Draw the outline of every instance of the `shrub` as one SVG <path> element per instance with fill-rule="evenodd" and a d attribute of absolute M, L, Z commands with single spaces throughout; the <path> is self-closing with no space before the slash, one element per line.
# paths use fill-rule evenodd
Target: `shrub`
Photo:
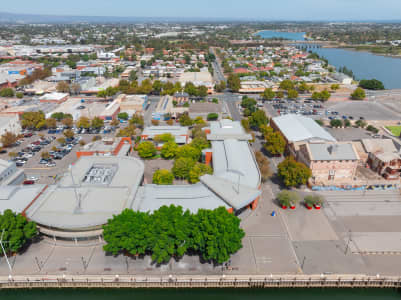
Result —
<path fill-rule="evenodd" d="M 171 185 L 173 184 L 174 176 L 169 170 L 163 169 L 158 169 L 160 170 L 156 170 L 153 175 L 153 184 L 162 185 Z"/>
<path fill-rule="evenodd" d="M 209 113 L 207 116 L 207 120 L 209 121 L 213 121 L 218 120 L 219 116 L 217 113 Z"/>
<path fill-rule="evenodd" d="M 287 206 L 287 207 L 296 205 L 299 202 L 300 198 L 300 197 L 297 192 L 286 190 L 282 190 L 277 196 L 277 200 L 279 201 L 280 205 Z"/>
<path fill-rule="evenodd" d="M 309 195 L 305 196 L 304 201 L 306 205 L 311 207 L 312 206 L 317 205 L 321 206 L 323 203 L 323 199 L 320 195 L 312 194 L 314 195 Z"/>
<path fill-rule="evenodd" d="M 152 142 L 148 141 L 146 141 L 141 143 L 140 143 L 137 149 L 138 151 L 138 155 L 142 158 L 151 158 L 155 156 L 157 151 L 156 147 L 155 146 Z"/>

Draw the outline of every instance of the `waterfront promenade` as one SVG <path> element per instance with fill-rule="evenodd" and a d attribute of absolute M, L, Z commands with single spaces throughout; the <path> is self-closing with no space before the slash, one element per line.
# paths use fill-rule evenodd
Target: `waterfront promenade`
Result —
<path fill-rule="evenodd" d="M 328 287 L 335 288 L 359 288 L 363 287 L 390 288 L 397 288 L 401 287 L 401 277 L 387 276 L 389 277 L 358 275 L 327 275 L 323 274 L 317 275 L 289 275 L 231 276 L 224 275 L 218 276 L 137 276 L 116 275 L 112 276 L 100 276 L 96 275 L 78 276 L 30 276 L 0 277 L 0 289 L 15 288 L 106 288 L 292 288 L 303 288 L 307 287 L 314 288 Z"/>

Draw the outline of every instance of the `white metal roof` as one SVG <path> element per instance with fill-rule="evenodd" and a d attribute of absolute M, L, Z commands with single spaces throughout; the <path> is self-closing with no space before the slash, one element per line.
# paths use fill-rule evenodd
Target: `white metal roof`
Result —
<path fill-rule="evenodd" d="M 273 118 L 273 121 L 277 126 L 281 132 L 286 138 L 290 142 L 308 141 L 319 140 L 335 142 L 335 138 L 312 119 L 307 117 L 302 116 L 293 114 L 289 114 L 280 116 Z"/>

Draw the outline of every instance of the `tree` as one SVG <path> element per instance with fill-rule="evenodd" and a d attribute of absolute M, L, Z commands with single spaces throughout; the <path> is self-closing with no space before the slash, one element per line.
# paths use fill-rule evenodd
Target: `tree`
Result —
<path fill-rule="evenodd" d="M 267 101 L 273 100 L 276 94 L 275 93 L 271 88 L 266 88 L 263 93 L 262 96 L 261 94 L 263 100 L 269 100 Z"/>
<path fill-rule="evenodd" d="M 106 99 L 108 95 L 107 96 L 107 91 L 103 90 L 101 90 L 97 93 L 97 97 L 99 98 L 103 98 Z"/>
<path fill-rule="evenodd" d="M 136 135 L 136 127 L 134 125 L 130 124 L 130 125 L 118 131 L 117 137 L 131 137 Z"/>
<path fill-rule="evenodd" d="M 152 119 L 151 122 L 153 126 L 158 126 L 160 123 L 160 121 L 156 119 Z"/>
<path fill-rule="evenodd" d="M 271 132 L 265 137 L 266 141 L 265 148 L 271 155 L 281 155 L 284 153 L 286 146 L 286 142 L 283 136 L 278 132 Z"/>
<path fill-rule="evenodd" d="M 66 139 L 62 137 L 61 137 L 57 139 L 57 142 L 62 145 L 64 145 L 66 143 Z"/>
<path fill-rule="evenodd" d="M 176 152 L 176 157 L 179 158 L 185 157 L 186 158 L 191 158 L 192 160 L 197 161 L 200 159 L 201 155 L 201 150 L 188 144 L 189 145 L 185 145 L 178 148 Z"/>
<path fill-rule="evenodd" d="M 238 92 L 241 87 L 241 82 L 239 76 L 234 74 L 230 74 L 227 80 L 227 82 L 229 89 L 233 92 Z"/>
<path fill-rule="evenodd" d="M 158 169 L 160 170 L 156 170 L 153 175 L 153 181 L 152 179 L 153 184 L 162 185 L 171 185 L 173 184 L 174 176 L 169 170 L 163 169 Z"/>
<path fill-rule="evenodd" d="M 295 87 L 294 83 L 290 80 L 286 79 L 287 80 L 283 80 L 280 84 L 280 89 L 288 91 L 291 90 L 293 90 Z"/>
<path fill-rule="evenodd" d="M 218 120 L 219 116 L 218 113 L 209 113 L 207 116 L 207 120 L 210 121 L 214 121 Z"/>
<path fill-rule="evenodd" d="M 219 264 L 229 261 L 230 255 L 242 248 L 242 240 L 245 235 L 244 231 L 240 227 L 240 219 L 233 214 L 230 214 L 225 208 L 221 207 L 214 210 L 208 210 L 200 209 L 193 219 L 193 224 L 197 225 L 192 229 L 196 232 L 192 233 L 194 241 L 193 249 L 201 253 L 203 259 L 207 261 L 212 261 Z"/>
<path fill-rule="evenodd" d="M 41 158 L 43 159 L 47 159 L 45 160 L 50 159 L 50 155 L 49 152 L 46 151 L 41 153 Z"/>
<path fill-rule="evenodd" d="M 70 93 L 76 95 L 80 93 L 81 91 L 81 85 L 78 83 L 72 83 L 70 86 Z"/>
<path fill-rule="evenodd" d="M 340 85 L 338 84 L 332 84 L 330 88 L 332 91 L 335 91 L 339 89 L 340 87 Z"/>
<path fill-rule="evenodd" d="M 63 81 L 60 81 L 57 85 L 56 90 L 58 91 L 56 92 L 64 93 L 68 93 L 70 92 L 70 88 L 67 82 Z"/>
<path fill-rule="evenodd" d="M 132 70 L 129 75 L 129 80 L 132 81 L 136 81 L 138 79 L 137 72 L 134 70 Z"/>
<path fill-rule="evenodd" d="M 68 117 L 67 117 L 63 119 L 62 120 L 62 124 L 68 128 L 71 128 L 73 125 L 73 119 Z"/>
<path fill-rule="evenodd" d="M 364 88 L 362 89 L 377 90 L 384 90 L 385 88 L 382 82 L 376 79 L 372 79 L 370 80 L 361 80 L 359 83 L 359 87 Z"/>
<path fill-rule="evenodd" d="M 183 126 L 189 126 L 193 125 L 193 120 L 190 118 L 188 113 L 184 113 L 180 116 L 179 121 L 180 125 Z"/>
<path fill-rule="evenodd" d="M 323 197 L 319 195 L 313 194 L 311 195 L 309 195 L 305 196 L 304 201 L 307 206 L 311 207 L 315 205 L 317 205 L 321 206 L 323 203 Z"/>
<path fill-rule="evenodd" d="M 138 114 L 134 114 L 131 119 L 130 122 L 130 123 L 135 125 L 140 128 L 143 128 L 144 124 L 144 120 L 142 116 Z"/>
<path fill-rule="evenodd" d="M 294 89 L 290 89 L 289 91 L 288 89 L 287 95 L 288 99 L 297 99 L 298 97 L 298 92 Z"/>
<path fill-rule="evenodd" d="M 365 128 L 367 125 L 367 123 L 363 120 L 357 120 L 355 123 L 356 126 L 361 128 Z"/>
<path fill-rule="evenodd" d="M 16 96 L 18 99 L 22 99 L 24 96 L 25 95 L 21 92 L 17 92 L 16 95 Z"/>
<path fill-rule="evenodd" d="M 202 150 L 206 149 L 210 147 L 210 144 L 208 140 L 204 137 L 199 136 L 199 137 L 194 138 L 190 144 L 191 146 L 196 148 L 202 151 Z"/>
<path fill-rule="evenodd" d="M 52 118 L 48 118 L 47 120 L 46 118 L 46 127 L 49 128 L 56 128 L 57 126 L 57 120 Z"/>
<path fill-rule="evenodd" d="M 80 117 L 76 124 L 77 127 L 80 128 L 88 129 L 90 126 L 90 122 L 89 118 L 85 117 Z"/>
<path fill-rule="evenodd" d="M 258 129 L 263 125 L 267 125 L 268 123 L 268 119 L 266 115 L 265 111 L 261 110 L 255 110 L 257 111 L 253 112 L 249 118 L 249 124 L 252 125 L 250 126 Z"/>
<path fill-rule="evenodd" d="M 175 138 L 172 134 L 168 133 L 163 133 L 165 134 L 157 135 L 155 136 L 153 140 L 158 143 L 164 143 L 171 142 L 175 142 Z"/>
<path fill-rule="evenodd" d="M 335 128 L 342 127 L 343 124 L 341 120 L 337 119 L 332 119 L 330 122 L 330 126 Z"/>
<path fill-rule="evenodd" d="M 174 141 L 169 141 L 164 144 L 161 149 L 161 156 L 165 159 L 173 159 L 176 155 L 176 153 L 179 147 L 178 146 Z"/>
<path fill-rule="evenodd" d="M 10 152 L 9 151 L 8 156 L 12 159 L 18 156 L 18 153 L 14 152 Z"/>
<path fill-rule="evenodd" d="M 356 100 L 361 100 L 365 99 L 366 95 L 364 90 L 361 88 L 359 87 L 355 89 L 351 95 L 351 99 Z"/>
<path fill-rule="evenodd" d="M 190 183 L 195 183 L 199 182 L 199 178 L 204 175 L 207 174 L 212 174 L 213 172 L 212 168 L 208 165 L 201 163 L 196 163 L 194 167 L 190 170 L 189 175 L 189 179 Z"/>
<path fill-rule="evenodd" d="M 63 133 L 66 138 L 69 139 L 73 138 L 74 136 L 75 135 L 73 130 L 69 129 L 66 130 L 65 129 Z"/>
<path fill-rule="evenodd" d="M 14 145 L 17 141 L 18 140 L 18 136 L 11 132 L 7 131 L 1 136 L 1 142 L 3 147 L 10 147 Z"/>
<path fill-rule="evenodd" d="M 246 132 L 250 132 L 251 130 L 250 124 L 248 119 L 246 118 L 245 118 L 241 120 L 241 124 L 244 129 Z"/>
<path fill-rule="evenodd" d="M 270 163 L 266 156 L 261 152 L 260 151 L 256 151 L 255 153 L 255 157 L 261 174 L 261 178 L 262 182 L 265 182 L 271 177 L 272 173 L 270 166 Z"/>
<path fill-rule="evenodd" d="M 99 129 L 103 127 L 104 125 L 104 120 L 98 117 L 96 117 L 92 119 L 91 123 L 91 127 L 97 129 Z"/>
<path fill-rule="evenodd" d="M 40 128 L 45 125 L 45 116 L 43 112 L 41 111 L 37 111 L 39 112 L 26 112 L 22 114 L 21 119 L 21 124 L 23 128 L 36 129 Z"/>
<path fill-rule="evenodd" d="M 320 93 L 320 97 L 322 101 L 326 101 L 329 100 L 329 99 L 331 96 L 330 92 L 326 91 L 328 90 L 324 90 Z"/>
<path fill-rule="evenodd" d="M 288 157 L 278 165 L 278 175 L 287 187 L 296 187 L 307 183 L 308 179 L 312 176 L 311 170 L 302 163 L 298 162 L 292 157 Z"/>
<path fill-rule="evenodd" d="M 299 194 L 296 192 L 295 191 L 283 190 L 277 196 L 277 200 L 279 201 L 280 205 L 288 207 L 293 206 L 294 206 L 299 202 L 300 198 Z"/>
<path fill-rule="evenodd" d="M 0 97 L 10 97 L 8 98 L 14 97 L 15 92 L 14 91 L 12 88 L 4 88 L 0 90 Z"/>
<path fill-rule="evenodd" d="M 137 150 L 138 151 L 138 155 L 142 158 L 151 158 L 155 156 L 157 151 L 156 147 L 155 146 L 152 142 L 148 141 L 146 141 L 141 143 L 140 143 Z"/>
<path fill-rule="evenodd" d="M 183 157 L 176 159 L 173 166 L 172 171 L 175 177 L 175 178 L 184 179 L 189 179 L 189 174 L 191 170 L 195 164 L 195 162 L 193 159 L 186 157 Z"/>
<path fill-rule="evenodd" d="M 2 235 L 3 241 L 9 241 L 3 244 L 4 250 L 7 253 L 16 253 L 20 250 L 33 238 L 38 234 L 35 222 L 28 222 L 26 218 L 20 214 L 16 214 L 10 210 L 5 210 L 0 216 L 0 231 Z"/>
<path fill-rule="evenodd" d="M 129 117 L 128 113 L 124 112 L 122 112 L 118 114 L 117 117 L 119 119 L 124 120 L 128 120 L 129 118 Z"/>

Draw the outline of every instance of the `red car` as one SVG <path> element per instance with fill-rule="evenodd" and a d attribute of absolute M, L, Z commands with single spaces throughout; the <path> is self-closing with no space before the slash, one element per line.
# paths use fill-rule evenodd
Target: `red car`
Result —
<path fill-rule="evenodd" d="M 35 181 L 31 180 L 26 180 L 22 183 L 25 185 L 31 185 L 35 184 Z"/>

